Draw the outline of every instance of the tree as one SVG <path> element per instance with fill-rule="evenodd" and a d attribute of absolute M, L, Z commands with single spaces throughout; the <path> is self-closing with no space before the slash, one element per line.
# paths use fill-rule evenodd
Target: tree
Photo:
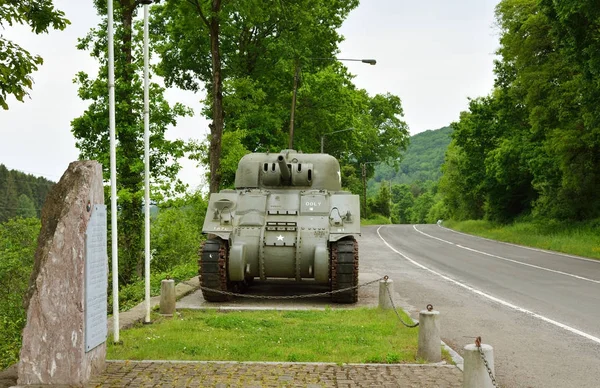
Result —
<path fill-rule="evenodd" d="M 390 217 L 390 199 L 391 201 L 389 185 L 385 182 L 381 182 L 384 183 L 379 187 L 379 192 L 375 200 L 375 206 L 374 211 L 386 217 Z"/>
<path fill-rule="evenodd" d="M 432 194 L 428 192 L 426 192 L 415 199 L 415 201 L 412 210 L 411 222 L 420 224 L 428 222 L 428 214 L 430 210 L 435 204 L 434 198 Z"/>
<path fill-rule="evenodd" d="M 39 65 L 43 65 L 43 59 L 38 55 L 33 55 L 21 46 L 5 38 L 0 33 L 0 105 L 6 110 L 8 109 L 7 96 L 12 95 L 19 101 L 23 102 L 25 96 L 29 95 L 28 90 L 32 89 L 33 81 L 31 73 L 37 70 Z M 28 1 L 6 0 L 0 6 L 0 27 L 11 26 L 15 24 L 27 24 L 35 34 L 47 33 L 50 28 L 64 30 L 70 22 L 65 18 L 62 11 L 55 9 L 52 0 L 32 0 Z"/>
<path fill-rule="evenodd" d="M 6 176 L 6 181 L 2 182 L 4 187 L 3 192 L 0 192 L 0 222 L 6 221 L 16 216 L 17 211 L 18 207 L 18 193 L 17 188 L 13 174 L 12 174 L 8 170 Z"/>
<path fill-rule="evenodd" d="M 35 218 L 37 214 L 35 206 L 33 202 L 27 195 L 21 194 L 18 198 L 16 213 L 16 217 L 29 218 Z"/>
<path fill-rule="evenodd" d="M 120 206 L 119 221 L 120 274 L 122 283 L 129 283 L 135 275 L 141 276 L 143 265 L 143 247 L 142 242 L 143 220 L 142 211 L 144 171 L 143 156 L 143 90 L 141 73 L 143 69 L 140 26 L 135 27 L 133 22 L 140 1 L 115 0 L 115 75 L 117 158 L 118 193 Z M 78 49 L 90 51 L 90 55 L 100 62 L 99 73 L 95 79 L 82 72 L 77 74 L 75 81 L 79 86 L 79 98 L 90 101 L 90 105 L 82 115 L 72 121 L 71 126 L 82 158 L 96 159 L 102 163 L 105 180 L 109 180 L 108 87 L 107 76 L 106 1 L 95 0 L 95 7 L 103 18 L 99 26 L 90 30 L 87 35 L 79 40 Z M 190 114 L 189 110 L 180 104 L 169 105 L 163 96 L 164 89 L 154 82 L 150 86 L 150 170 L 154 194 L 158 191 L 168 194 L 182 191 L 183 185 L 175 179 L 180 167 L 177 159 L 183 155 L 183 142 L 166 140 L 165 134 L 168 127 L 176 124 L 178 117 Z"/>
<path fill-rule="evenodd" d="M 286 3 L 275 1 L 256 2 L 251 0 L 227 1 L 214 0 L 208 1 L 193 0 L 186 2 L 170 0 L 153 12 L 153 33 L 159 41 L 156 47 L 162 59 L 159 68 L 168 85 L 175 84 L 185 89 L 199 91 L 205 84 L 210 91 L 205 101 L 209 109 L 204 113 L 212 119 L 209 150 L 210 182 L 210 192 L 218 191 L 220 183 L 220 165 L 221 137 L 224 130 L 252 130 L 245 139 L 245 147 L 252 151 L 283 148 L 282 142 L 275 143 L 274 139 L 281 140 L 288 121 L 292 74 L 298 64 L 323 68 L 324 63 L 314 65 L 309 58 L 332 58 L 341 39 L 336 31 L 350 10 L 358 5 L 358 0 L 344 0 L 333 3 L 324 0 L 314 1 L 305 0 Z M 256 110 L 247 112 L 228 108 L 247 101 L 256 107 L 256 102 L 262 101 L 260 120 L 256 120 Z M 238 128 L 234 122 L 253 125 Z M 286 97 L 286 105 L 280 103 L 282 97 Z M 228 104 L 227 97 L 231 97 L 232 103 Z"/>
<path fill-rule="evenodd" d="M 392 206 L 391 211 L 391 219 L 394 224 L 405 224 L 410 223 L 410 219 L 414 202 L 414 198 L 409 185 L 405 184 L 393 185 L 391 193 Z"/>
<path fill-rule="evenodd" d="M 37 246 L 37 238 L 41 227 L 40 220 L 33 218 L 14 218 L 4 223 L 0 223 L 0 284 L 3 284 L 0 288 L 0 370 L 18 361 L 21 342 L 21 333 L 26 321 L 26 312 L 23 306 L 23 298 L 27 290 L 31 273 L 33 266 L 35 250 Z"/>
<path fill-rule="evenodd" d="M 203 221 L 206 211 L 207 204 L 199 192 L 195 194 L 167 201 L 161 204 L 158 214 L 152 224 L 151 243 L 153 250 L 151 266 L 153 270 L 167 272 L 177 265 L 188 263 L 197 263 L 198 253 L 202 239 L 202 231 Z"/>

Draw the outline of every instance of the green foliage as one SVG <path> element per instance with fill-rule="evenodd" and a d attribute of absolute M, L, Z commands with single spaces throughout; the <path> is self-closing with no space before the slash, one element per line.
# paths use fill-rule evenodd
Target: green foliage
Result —
<path fill-rule="evenodd" d="M 118 143 L 116 167 L 120 211 L 119 216 L 119 271 L 122 283 L 126 284 L 141 274 L 143 266 L 143 246 L 142 242 L 143 220 L 142 210 L 144 173 L 143 122 L 144 111 L 142 77 L 143 70 L 142 35 L 140 23 L 134 23 L 138 2 L 115 2 L 115 54 L 116 136 Z M 81 158 L 98 160 L 103 166 L 104 179 L 109 180 L 109 109 L 106 94 L 108 89 L 107 70 L 106 2 L 96 1 L 95 6 L 102 18 L 100 25 L 91 29 L 87 35 L 79 40 L 78 49 L 87 50 L 100 64 L 98 75 L 95 79 L 82 72 L 78 73 L 74 81 L 79 85 L 79 97 L 91 103 L 82 115 L 72 121 L 71 126 Z M 152 82 L 149 89 L 150 123 L 150 171 L 153 196 L 157 199 L 183 191 L 184 185 L 176 179 L 180 166 L 177 160 L 184 155 L 184 143 L 180 140 L 167 140 L 166 129 L 176 124 L 179 117 L 191 114 L 190 110 L 180 104 L 170 105 L 164 97 L 164 88 Z"/>
<path fill-rule="evenodd" d="M 428 192 L 426 192 L 415 199 L 411 214 L 411 222 L 421 224 L 428 222 L 428 215 L 431 209 L 434 205 L 434 198 L 432 194 Z"/>
<path fill-rule="evenodd" d="M 35 205 L 31 199 L 25 194 L 21 194 L 18 199 L 17 210 L 17 217 L 28 218 L 33 218 L 37 217 Z"/>
<path fill-rule="evenodd" d="M 354 194 L 362 195 L 362 191 L 363 187 L 361 181 L 358 176 L 358 173 L 355 167 L 351 165 L 341 165 L 341 171 L 342 187 L 346 190 Z"/>
<path fill-rule="evenodd" d="M 367 219 L 361 219 L 361 226 L 374 225 L 381 225 L 390 224 L 390 218 L 384 216 L 380 214 L 374 213 L 370 213 L 368 214 L 369 218 Z"/>
<path fill-rule="evenodd" d="M 352 76 L 342 64 L 335 59 L 338 44 L 342 39 L 337 30 L 350 11 L 358 5 L 357 0 L 345 0 L 336 2 L 304 0 L 284 4 L 245 0 L 232 3 L 223 3 L 220 15 L 219 47 L 222 63 L 224 126 L 222 149 L 226 152 L 226 133 L 242 131 L 241 136 L 236 136 L 244 150 L 253 152 L 278 151 L 288 147 L 288 134 L 294 75 L 298 69 L 299 77 L 295 115 L 294 148 L 307 152 L 320 152 L 320 138 L 335 131 L 354 128 L 343 136 L 326 137 L 326 152 L 340 159 L 343 165 L 352 165 L 355 172 L 360 171 L 360 164 L 365 161 L 396 161 L 407 144 L 408 126 L 400 119 L 403 115 L 400 98 L 389 94 L 372 96 L 352 85 Z M 200 1 L 197 7 L 188 2 L 168 1 L 163 5 L 153 8 L 152 32 L 156 41 L 155 47 L 161 59 L 158 69 L 168 84 L 196 91 L 206 84 L 205 115 L 214 120 L 214 107 L 213 78 L 215 70 L 209 46 L 211 33 L 203 16 L 209 15 L 208 4 Z M 214 178 L 215 133 L 211 127 L 210 146 L 205 146 L 204 155 L 197 158 L 205 163 L 210 162 L 210 175 Z M 233 168 L 226 166 L 215 171 L 224 179 L 220 187 L 228 187 L 231 181 L 227 174 Z M 355 183 L 358 174 L 351 178 L 347 169 L 346 176 L 352 183 L 351 191 L 358 192 Z M 219 163 L 228 163 L 225 159 L 219 157 Z"/>
<path fill-rule="evenodd" d="M 161 281 L 165 279 L 174 279 L 177 283 L 181 281 L 186 280 L 198 275 L 198 267 L 196 261 L 188 261 L 169 268 L 168 270 L 159 272 L 157 271 L 151 271 L 150 284 L 150 296 L 156 296 L 160 295 L 161 285 Z M 145 279 L 135 277 L 133 281 L 120 288 L 119 295 L 119 311 L 126 311 L 134 307 L 140 303 L 145 299 Z M 112 313 L 113 303 L 112 294 L 108 295 L 108 314 Z M 111 287 L 109 283 L 109 289 Z"/>
<path fill-rule="evenodd" d="M 220 168 L 221 184 L 222 188 L 234 188 L 235 176 L 240 159 L 250 151 L 245 148 L 243 141 L 249 131 L 240 130 L 233 132 L 224 132 L 222 140 L 222 148 Z M 210 157 L 209 147 L 207 143 L 197 143 L 193 142 L 188 145 L 188 150 L 191 151 L 190 159 L 199 161 L 205 165 L 209 165 Z M 210 171 L 206 171 L 206 177 L 209 179 Z"/>
<path fill-rule="evenodd" d="M 0 371 L 18 360 L 21 343 L 21 332 L 25 324 L 26 312 L 23 306 L 23 298 L 28 288 L 29 280 L 33 266 L 35 252 L 37 245 L 37 239 L 40 229 L 40 221 L 35 218 L 15 218 L 0 224 L 0 284 L 3 284 L 0 288 Z"/>
<path fill-rule="evenodd" d="M 33 55 L 21 46 L 5 38 L 0 33 L 0 105 L 3 109 L 8 110 L 7 96 L 12 95 L 19 101 L 23 102 L 25 96 L 29 95 L 28 90 L 32 89 L 33 79 L 30 74 L 37 70 L 39 65 L 43 65 L 43 59 L 38 55 Z M 34 34 L 47 33 L 49 29 L 55 29 L 64 30 L 70 22 L 64 17 L 64 12 L 55 9 L 52 0 L 32 0 L 28 1 L 8 0 L 0 3 L 0 28 L 4 29 L 6 25 L 23 24 L 29 26 Z"/>
<path fill-rule="evenodd" d="M 446 204 L 443 199 L 443 195 L 436 195 L 434 198 L 434 202 L 427 214 L 426 221 L 428 223 L 437 223 L 437 221 L 447 219 L 449 216 L 449 210 Z"/>
<path fill-rule="evenodd" d="M 181 199 L 175 200 L 161 206 L 157 217 L 153 219 L 151 224 L 152 270 L 167 271 L 171 268 L 181 264 L 190 263 L 197 263 L 201 240 L 203 239 L 202 232 L 203 221 L 206 213 L 207 204 L 198 193 Z"/>
<path fill-rule="evenodd" d="M 391 198 L 389 186 L 388 184 L 381 184 L 379 192 L 373 204 L 373 207 L 369 209 L 373 213 L 378 213 L 386 217 L 390 218 L 390 204 Z"/>
<path fill-rule="evenodd" d="M 451 139 L 452 127 L 444 127 L 436 130 L 430 130 L 419 133 L 410 137 L 410 140 L 406 151 L 402 153 L 402 158 L 397 168 L 392 165 L 384 164 L 379 164 L 375 166 L 375 172 L 373 178 L 369 182 L 370 187 L 378 182 L 385 180 L 401 184 L 410 184 L 415 182 L 438 181 L 442 174 L 441 167 L 444 161 L 446 151 Z"/>
<path fill-rule="evenodd" d="M 458 219 L 487 219 L 500 222 L 509 222 L 523 215 L 531 214 L 542 219 L 550 218 L 578 221 L 600 217 L 600 198 L 597 194 L 600 189 L 600 116 L 597 108 L 600 98 L 600 27 L 600 5 L 595 1 L 503 0 L 496 7 L 496 17 L 501 31 L 499 57 L 495 64 L 496 86 L 489 96 L 472 100 L 468 112 L 463 112 L 454 127 L 453 142 L 448 151 L 440 187 L 450 217 Z"/>
<path fill-rule="evenodd" d="M 16 216 L 26 217 L 39 217 L 41 213 L 41 209 L 44 203 L 46 196 L 54 183 L 42 177 L 38 177 L 15 170 L 8 170 L 4 165 L 0 164 L 0 223 L 4 222 Z"/>
<path fill-rule="evenodd" d="M 198 256 L 201 242 L 205 238 L 202 234 L 202 227 L 208 203 L 197 193 L 168 201 L 160 205 L 158 213 L 151 221 L 151 295 L 155 296 L 160 293 L 160 281 L 169 278 L 175 279 L 177 282 L 191 278 L 198 274 Z M 119 300 L 120 310 L 128 310 L 145 299 L 145 282 L 142 276 L 136 276 L 128 284 L 120 284 Z M 112 313 L 112 295 L 109 295 L 108 304 L 108 311 Z M 112 290 L 111 285 L 108 290 Z M 109 281 L 113 278 L 109 277 Z"/>
<path fill-rule="evenodd" d="M 392 223 L 397 224 L 406 224 L 411 222 L 412 209 L 414 202 L 414 197 L 409 186 L 405 183 L 400 185 L 393 185 L 391 199 L 392 200 L 391 217 Z"/>

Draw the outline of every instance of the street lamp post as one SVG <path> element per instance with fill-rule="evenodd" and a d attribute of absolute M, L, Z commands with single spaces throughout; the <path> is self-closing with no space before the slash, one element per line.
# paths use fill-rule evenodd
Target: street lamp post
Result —
<path fill-rule="evenodd" d="M 324 140 L 325 136 L 330 135 L 341 132 L 350 131 L 356 129 L 354 128 L 348 128 L 346 129 L 341 130 L 330 132 L 332 133 L 323 134 L 321 137 L 321 147 L 320 152 L 323 153 L 324 151 Z"/>
<path fill-rule="evenodd" d="M 293 91 L 291 113 L 290 122 L 289 139 L 288 148 L 293 150 L 294 121 L 295 123 L 295 111 L 297 91 L 300 68 L 300 64 L 299 59 L 296 63 L 295 69 Z M 313 60 L 350 61 L 356 61 L 372 65 L 376 65 L 376 59 L 363 59 L 341 58 L 308 58 L 306 59 Z"/>

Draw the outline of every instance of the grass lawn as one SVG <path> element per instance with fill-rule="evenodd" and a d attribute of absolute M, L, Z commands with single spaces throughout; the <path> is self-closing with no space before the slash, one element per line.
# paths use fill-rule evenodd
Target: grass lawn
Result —
<path fill-rule="evenodd" d="M 178 312 L 174 318 L 164 318 L 154 314 L 152 325 L 140 325 L 121 332 L 122 345 L 109 344 L 107 358 L 112 359 L 149 360 L 257 361 L 360 363 L 408 363 L 423 362 L 416 359 L 418 340 L 418 329 L 405 328 L 398 320 L 393 311 L 370 308 L 344 310 L 306 311 L 249 311 L 221 312 L 210 310 Z M 408 317 L 402 312 L 404 321 L 411 322 Z M 445 360 L 451 362 L 449 355 L 444 353 Z"/>
<path fill-rule="evenodd" d="M 444 222 L 443 226 L 459 231 L 492 239 L 532 247 L 560 252 L 591 258 L 600 259 L 600 234 L 598 226 L 593 224 L 558 222 L 552 220 L 544 221 L 519 221 L 506 225 L 498 224 L 483 220 L 458 222 L 449 220 Z"/>

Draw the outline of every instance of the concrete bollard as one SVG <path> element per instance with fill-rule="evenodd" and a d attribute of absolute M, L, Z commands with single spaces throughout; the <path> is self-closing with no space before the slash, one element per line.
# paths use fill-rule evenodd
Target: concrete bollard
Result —
<path fill-rule="evenodd" d="M 393 296 L 393 281 L 389 279 L 386 280 L 379 280 L 379 300 L 378 304 L 379 308 L 386 310 L 389 309 L 393 309 L 392 302 L 391 304 L 390 296 L 394 297 Z M 385 286 L 387 281 L 387 287 Z"/>
<path fill-rule="evenodd" d="M 161 283 L 160 308 L 159 309 L 160 314 L 166 316 L 173 316 L 175 309 L 176 304 L 175 283 L 173 279 L 166 280 L 162 280 Z"/>
<path fill-rule="evenodd" d="M 439 312 L 432 310 L 431 311 L 425 310 L 421 310 L 419 316 L 419 324 L 418 347 L 417 357 L 425 360 L 429 362 L 441 362 L 441 340 L 440 335 Z"/>
<path fill-rule="evenodd" d="M 494 386 L 476 345 L 474 344 L 469 344 L 464 347 L 464 360 L 463 383 L 463 388 L 493 388 Z M 481 344 L 481 348 L 491 370 L 495 375 L 494 366 L 493 347 L 486 344 Z"/>

